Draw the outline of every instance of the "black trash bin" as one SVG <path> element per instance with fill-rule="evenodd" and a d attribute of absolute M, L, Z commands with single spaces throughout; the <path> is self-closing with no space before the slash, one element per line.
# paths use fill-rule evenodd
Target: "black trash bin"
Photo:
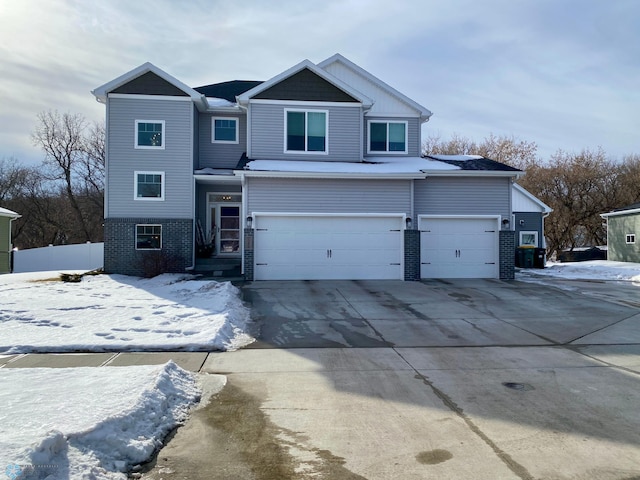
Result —
<path fill-rule="evenodd" d="M 532 246 L 521 246 L 516 249 L 516 267 L 523 268 L 533 268 L 534 266 L 535 248 Z"/>
<path fill-rule="evenodd" d="M 538 268 L 542 269 L 545 268 L 546 258 L 546 249 L 542 248 L 535 248 L 534 259 L 534 268 Z"/>

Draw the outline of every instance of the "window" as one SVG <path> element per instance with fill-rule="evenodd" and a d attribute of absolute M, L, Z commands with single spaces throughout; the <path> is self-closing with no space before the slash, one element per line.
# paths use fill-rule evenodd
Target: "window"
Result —
<path fill-rule="evenodd" d="M 136 225 L 136 250 L 157 250 L 161 249 L 162 243 L 162 225 Z"/>
<path fill-rule="evenodd" d="M 212 117 L 212 143 L 229 143 L 238 144 L 238 118 L 220 117 Z"/>
<path fill-rule="evenodd" d="M 165 123 L 164 121 L 150 120 L 135 120 L 135 134 L 136 138 L 135 143 L 135 148 L 146 149 L 164 149 L 164 133 Z"/>
<path fill-rule="evenodd" d="M 635 244 L 635 234 L 626 234 L 626 244 Z"/>
<path fill-rule="evenodd" d="M 520 231 L 519 235 L 520 239 L 519 246 L 529 245 L 537 247 L 538 243 L 538 232 L 534 231 Z"/>
<path fill-rule="evenodd" d="M 327 153 L 327 126 L 328 112 L 322 111 L 286 110 L 285 121 L 285 152 Z"/>
<path fill-rule="evenodd" d="M 369 138 L 368 153 L 407 153 L 407 122 L 369 121 Z"/>
<path fill-rule="evenodd" d="M 164 172 L 136 171 L 134 174 L 134 200 L 141 200 L 164 201 Z"/>

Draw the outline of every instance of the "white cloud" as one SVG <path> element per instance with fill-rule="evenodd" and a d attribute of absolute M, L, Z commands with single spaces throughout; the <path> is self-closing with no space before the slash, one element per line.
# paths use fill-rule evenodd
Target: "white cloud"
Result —
<path fill-rule="evenodd" d="M 444 138 L 455 132 L 479 140 L 490 132 L 512 134 L 539 144 L 541 154 L 548 155 L 560 147 L 569 150 L 600 145 L 613 156 L 640 151 L 640 138 L 634 130 L 635 112 L 640 104 L 636 78 L 640 78 L 640 32 L 636 27 L 640 5 L 632 0 L 605 3 L 589 0 L 515 2 L 508 0 L 400 1 L 333 0 L 313 3 L 285 0 L 267 2 L 195 1 L 60 0 L 52 3 L 32 0 L 0 2 L 0 156 L 16 155 L 22 160 L 37 161 L 41 156 L 28 139 L 38 112 L 47 109 L 84 113 L 91 121 L 103 118 L 104 112 L 89 91 L 148 60 L 186 83 L 194 86 L 234 79 L 267 79 L 306 58 L 318 62 L 338 51 L 436 113 L 425 131 L 440 130 Z"/>

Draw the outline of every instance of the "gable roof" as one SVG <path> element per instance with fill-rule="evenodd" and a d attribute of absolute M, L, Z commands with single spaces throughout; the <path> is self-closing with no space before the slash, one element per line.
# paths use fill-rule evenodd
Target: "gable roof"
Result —
<path fill-rule="evenodd" d="M 531 203 L 535 204 L 539 208 L 541 212 L 547 214 L 552 212 L 553 210 L 547 205 L 535 196 L 515 182 L 512 186 L 513 187 L 512 196 L 512 204 L 515 204 L 519 197 L 525 201 L 519 203 Z M 529 211 L 527 210 L 515 210 L 515 206 L 513 211 Z"/>
<path fill-rule="evenodd" d="M 634 204 L 624 207 L 618 209 L 614 209 L 613 211 L 606 213 L 600 215 L 601 217 L 606 218 L 614 216 L 629 215 L 636 214 L 640 213 L 640 203 L 634 203 Z"/>
<path fill-rule="evenodd" d="M 207 109 L 207 104 L 205 96 L 149 62 L 147 62 L 130 71 L 98 87 L 91 92 L 99 102 L 104 103 L 106 102 L 107 95 L 122 86 L 150 72 L 164 80 L 183 92 L 195 102 L 199 109 Z"/>
<path fill-rule="evenodd" d="M 22 216 L 19 214 L 10 210 L 0 207 L 0 216 L 5 217 L 9 217 L 15 219 L 16 219 Z"/>
<path fill-rule="evenodd" d="M 392 96 L 419 112 L 423 121 L 427 121 L 433 114 L 430 110 L 406 96 L 359 66 L 349 60 L 337 52 L 336 54 L 321 62 L 317 65 L 322 69 L 325 69 L 335 63 L 340 63 L 359 75 L 388 93 Z"/>
<path fill-rule="evenodd" d="M 237 96 L 263 83 L 263 81 L 234 80 L 193 88 L 198 92 L 208 97 L 219 98 L 224 99 L 235 104 Z"/>
<path fill-rule="evenodd" d="M 362 103 L 365 109 L 370 108 L 374 101 L 368 97 L 317 66 L 308 60 L 304 60 L 276 76 L 249 90 L 243 93 L 237 97 L 238 102 L 242 104 L 247 104 L 251 98 L 263 92 L 282 81 L 300 72 L 305 68 L 309 70 L 355 99 Z"/>

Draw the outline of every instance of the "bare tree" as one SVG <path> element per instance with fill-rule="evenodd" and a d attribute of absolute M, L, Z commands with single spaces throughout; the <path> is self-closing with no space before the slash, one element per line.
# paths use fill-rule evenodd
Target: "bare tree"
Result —
<path fill-rule="evenodd" d="M 455 155 L 464 154 L 479 155 L 525 170 L 528 166 L 537 162 L 537 143 L 516 139 L 515 137 L 490 135 L 479 143 L 467 138 L 454 134 L 450 140 L 444 141 L 438 136 L 428 137 L 423 144 L 423 154 L 448 154 Z"/>
<path fill-rule="evenodd" d="M 55 182 L 59 182 L 69 207 L 66 211 L 70 213 L 74 221 L 67 219 L 67 226 L 75 225 L 75 231 L 65 235 L 65 238 L 73 237 L 73 241 L 96 241 L 102 237 L 101 228 L 96 228 L 102 224 L 102 214 L 104 186 L 104 163 L 105 153 L 104 126 L 96 124 L 90 129 L 83 115 L 67 113 L 61 114 L 56 111 L 45 111 L 38 114 L 38 124 L 32 135 L 33 142 L 43 150 L 45 157 L 43 162 L 46 168 L 46 177 Z M 57 223 L 52 219 L 52 223 Z"/>
<path fill-rule="evenodd" d="M 19 195 L 23 186 L 27 180 L 27 176 L 29 175 L 29 169 L 20 165 L 18 160 L 14 157 L 0 159 L 0 204 L 3 204 Z"/>

